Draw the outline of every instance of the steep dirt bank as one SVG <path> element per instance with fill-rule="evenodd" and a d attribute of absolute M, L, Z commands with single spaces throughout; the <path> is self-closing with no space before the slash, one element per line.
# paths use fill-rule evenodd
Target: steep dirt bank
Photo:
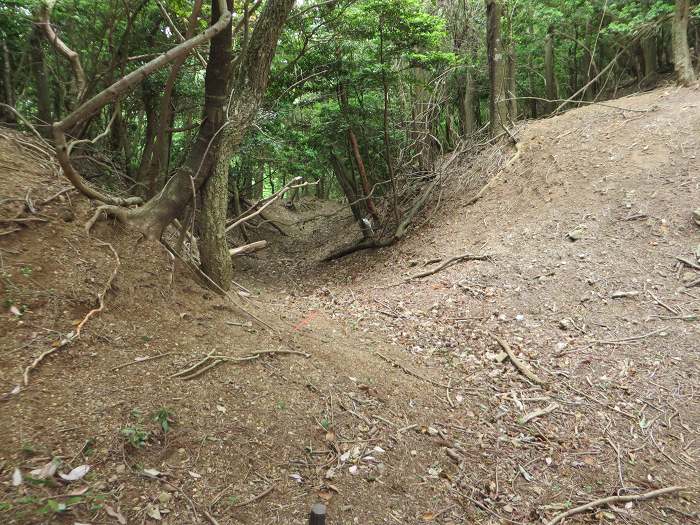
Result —
<path fill-rule="evenodd" d="M 7 174 L 1 217 L 45 218 L 12 225 L 21 230 L 0 237 L 4 310 L 0 323 L 0 393 L 11 391 L 30 362 L 75 328 L 95 303 L 117 262 L 107 243 L 119 254 L 120 264 L 103 312 L 88 320 L 79 338 L 39 364 L 26 387 L 0 403 L 0 503 L 9 523 L 119 523 L 106 509 L 121 513 L 131 523 L 155 523 L 156 508 L 163 523 L 207 523 L 206 512 L 220 523 L 302 523 L 310 505 L 321 497 L 329 501 L 330 523 L 540 523 L 568 507 L 613 494 L 634 494 L 676 483 L 695 487 L 676 496 L 582 515 L 567 523 L 587 523 L 615 519 L 627 523 L 690 523 L 697 522 L 700 413 L 698 397 L 700 291 L 683 286 L 690 269 L 676 267 L 676 256 L 691 259 L 700 235 L 689 214 L 700 202 L 700 93 L 673 89 L 610 103 L 636 111 L 594 106 L 528 125 L 521 138 L 522 155 L 475 206 L 464 206 L 468 194 L 428 211 L 429 222 L 398 246 L 375 253 L 360 253 L 334 264 L 320 263 L 320 240 L 348 241 L 348 223 L 335 216 L 320 233 L 316 222 L 289 228 L 290 238 L 274 238 L 286 259 L 263 253 L 239 262 L 239 279 L 254 295 L 225 300 L 198 287 L 186 269 L 173 264 L 161 246 L 144 244 L 112 224 L 99 224 L 90 238 L 80 229 L 92 210 L 72 192 L 43 206 L 37 203 L 64 187 L 48 160 L 5 132 L 0 139 L 0 163 Z M 92 465 L 86 480 L 69 485 L 11 484 L 14 468 L 25 474 L 59 455 L 67 466 Z M 261 350 L 285 350 L 309 354 L 266 355 L 249 362 L 224 363 L 191 380 L 170 377 L 211 353 L 239 358 Z M 436 266 L 424 262 L 467 252 L 488 254 L 491 260 L 460 263 L 426 278 L 404 282 L 405 277 Z M 507 341 L 545 385 L 532 384 L 501 357 L 492 333 Z M 164 407 L 174 422 L 166 434 L 152 418 Z M 28 189 L 37 213 L 22 211 Z M 273 328 L 251 320 L 237 306 L 243 307 Z M 527 422 L 522 419 L 540 408 L 548 412 Z M 580 229 L 580 239 L 572 243 L 565 234 Z M 144 476 L 144 469 L 157 469 L 158 480 Z M 48 501 L 70 504 L 64 512 Z M 68 501 L 68 493 L 90 489 Z"/>

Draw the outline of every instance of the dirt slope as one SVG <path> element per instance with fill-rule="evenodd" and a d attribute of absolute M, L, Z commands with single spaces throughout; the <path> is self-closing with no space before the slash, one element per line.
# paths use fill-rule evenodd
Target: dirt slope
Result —
<path fill-rule="evenodd" d="M 117 262 L 107 243 L 119 254 L 120 264 L 103 312 L 87 320 L 80 338 L 63 347 L 31 373 L 28 386 L 0 403 L 0 508 L 9 523 L 119 523 L 106 509 L 121 513 L 131 523 L 155 523 L 156 508 L 163 523 L 207 523 L 206 512 L 220 524 L 301 523 L 314 500 L 329 499 L 329 523 L 540 523 L 566 508 L 611 494 L 633 494 L 674 484 L 693 486 L 679 495 L 578 516 L 567 523 L 697 523 L 700 413 L 698 396 L 700 291 L 683 286 L 699 273 L 677 265 L 676 255 L 691 260 L 700 238 L 690 214 L 700 203 L 700 93 L 672 88 L 611 103 L 634 111 L 594 106 L 528 125 L 522 135 L 520 156 L 476 205 L 464 206 L 470 195 L 460 195 L 426 214 L 430 221 L 399 246 L 376 253 L 360 253 L 333 264 L 320 263 L 320 241 L 347 242 L 350 225 L 343 216 L 297 225 L 289 211 L 288 237 L 275 237 L 272 251 L 239 261 L 239 281 L 254 294 L 229 300 L 204 291 L 160 246 L 145 244 L 112 224 L 99 224 L 90 238 L 81 230 L 92 209 L 72 192 L 41 206 L 64 185 L 51 164 L 26 138 L 1 132 L 0 166 L 6 173 L 0 197 L 0 217 L 46 219 L 1 224 L 0 247 L 4 309 L 0 323 L 0 393 L 11 392 L 32 360 L 70 333 L 92 308 Z M 92 467 L 85 480 L 68 485 L 34 482 L 12 487 L 12 473 L 17 466 L 25 474 L 58 455 L 65 471 L 84 463 Z M 212 353 L 234 357 L 280 348 L 310 355 L 266 355 L 248 362 L 224 363 L 189 381 L 171 376 Z M 405 282 L 403 278 L 423 270 L 424 261 L 468 252 L 490 254 L 490 261 L 460 263 L 426 278 Z M 530 384 L 508 361 L 498 362 L 500 350 L 491 333 L 507 342 L 546 385 Z M 153 417 L 164 407 L 173 419 L 166 434 Z M 545 407 L 552 411 L 524 423 L 523 417 Z M 144 476 L 144 468 L 159 470 L 158 480 Z M 565 234 L 577 228 L 581 238 L 573 243 Z M 35 214 L 23 207 L 28 190 Z M 272 327 L 253 321 L 240 306 Z"/>

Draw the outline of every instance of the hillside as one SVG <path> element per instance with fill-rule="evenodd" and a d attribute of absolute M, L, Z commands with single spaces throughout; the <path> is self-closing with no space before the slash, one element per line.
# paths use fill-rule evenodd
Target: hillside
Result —
<path fill-rule="evenodd" d="M 565 523 L 694 523 L 699 521 L 700 416 L 699 273 L 700 231 L 691 214 L 700 204 L 700 91 L 670 88 L 578 109 L 519 128 L 519 157 L 498 175 L 479 201 L 471 203 L 481 162 L 458 163 L 459 175 L 422 217 L 421 226 L 399 245 L 326 263 L 323 256 L 349 240 L 347 214 L 341 211 L 319 226 L 312 215 L 338 212 L 334 204 L 311 202 L 296 213 L 281 209 L 288 237 L 265 231 L 271 249 L 240 260 L 236 280 L 246 291 L 224 299 L 200 287 L 193 275 L 161 246 L 147 242 L 109 222 L 98 223 L 89 237 L 82 227 L 93 211 L 89 202 L 70 191 L 43 203 L 67 186 L 42 145 L 27 136 L 1 130 L 0 261 L 3 310 L 0 325 L 0 435 L 0 506 L 9 523 L 136 523 L 303 524 L 311 504 L 321 499 L 329 504 L 329 523 L 545 523 L 562 511 L 602 497 L 640 493 L 677 484 L 691 487 L 682 492 L 647 502 L 620 503 L 569 518 Z M 86 478 L 75 483 L 28 481 L 29 473 L 55 457 L 62 458 L 61 473 L 85 463 L 92 467 Z M 251 359 L 222 363 L 189 380 L 174 376 L 209 355 Z M 409 278 L 466 253 L 489 256 L 486 260 L 459 262 L 424 278 Z M 528 378 L 503 356 L 498 338 L 520 358 Z M 57 350 L 31 371 L 25 388 L 21 376 L 34 359 L 53 347 Z M 109 282 L 104 309 L 86 318 Z M 25 475 L 21 486 L 11 482 L 16 467 Z"/>

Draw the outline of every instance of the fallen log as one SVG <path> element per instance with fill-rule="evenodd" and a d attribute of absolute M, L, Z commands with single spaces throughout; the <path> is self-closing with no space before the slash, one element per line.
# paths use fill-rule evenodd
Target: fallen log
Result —
<path fill-rule="evenodd" d="M 264 249 L 267 245 L 267 240 L 262 240 L 234 248 L 229 249 L 230 256 L 235 256 L 252 253 Z"/>

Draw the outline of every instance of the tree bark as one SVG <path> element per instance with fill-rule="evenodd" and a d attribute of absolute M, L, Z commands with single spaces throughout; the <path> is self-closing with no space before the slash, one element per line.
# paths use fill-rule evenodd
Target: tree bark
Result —
<path fill-rule="evenodd" d="M 220 287 L 226 291 L 230 289 L 231 282 L 233 275 L 233 266 L 229 253 L 226 232 L 226 223 L 228 204 L 228 175 L 229 157 L 220 156 L 214 171 L 207 179 L 203 186 L 202 193 L 202 211 L 200 217 L 200 223 L 201 237 L 199 247 L 202 271 Z"/>
<path fill-rule="evenodd" d="M 650 85 L 655 84 L 657 75 L 657 44 L 655 35 L 650 35 L 641 40 L 641 44 L 644 68 L 644 81 Z"/>
<path fill-rule="evenodd" d="M 199 222 L 201 237 L 199 248 L 202 271 L 224 290 L 229 290 L 233 273 L 233 269 L 226 238 L 226 219 L 228 208 L 228 170 L 230 158 L 228 149 L 223 151 L 221 146 L 228 146 L 223 140 L 212 144 L 208 156 L 216 159 L 203 185 L 202 196 L 202 208 Z M 226 98 L 231 80 L 233 56 L 232 51 L 232 25 L 230 24 L 210 41 L 210 49 L 205 81 L 205 99 L 217 101 L 221 106 L 212 113 L 216 126 L 223 126 L 226 122 L 226 116 L 222 102 Z M 217 0 L 212 0 L 212 23 L 220 17 Z M 232 0 L 227 0 L 227 8 L 232 11 Z"/>
<path fill-rule="evenodd" d="M 553 101 L 558 99 L 557 87 L 555 73 L 554 38 L 553 29 L 551 26 L 545 39 L 544 59 L 545 75 L 545 90 L 547 99 Z M 556 108 L 557 102 L 547 102 L 547 112 L 550 113 Z"/>
<path fill-rule="evenodd" d="M 372 189 L 370 185 L 365 166 L 356 136 L 353 128 L 351 115 L 346 86 L 341 83 L 337 88 L 341 110 L 344 114 L 348 126 L 347 131 L 348 140 L 351 154 L 355 161 L 360 178 L 366 204 L 366 209 L 372 216 L 375 221 L 379 222 L 379 217 L 372 198 Z"/>
<path fill-rule="evenodd" d="M 509 50 L 507 61 L 507 69 L 508 79 L 507 86 L 508 90 L 507 94 L 509 115 L 511 120 L 513 121 L 517 120 L 518 112 L 517 89 L 517 61 L 514 47 Z"/>
<path fill-rule="evenodd" d="M 465 71 L 463 78 L 458 89 L 458 112 L 460 123 L 460 129 L 462 136 L 468 136 L 474 133 L 477 129 L 475 114 L 474 91 L 475 93 L 474 81 L 471 72 L 468 68 Z"/>
<path fill-rule="evenodd" d="M 490 136 L 495 136 L 503 126 L 507 126 L 508 108 L 505 85 L 504 61 L 501 38 L 501 27 L 502 5 L 500 0 L 486 0 L 487 20 L 487 46 L 490 89 L 489 107 L 490 121 Z"/>
<path fill-rule="evenodd" d="M 205 84 L 207 98 L 221 105 L 213 117 L 217 129 L 212 137 L 212 141 L 216 141 L 216 134 L 222 135 L 218 142 L 212 145 L 213 151 L 208 156 L 215 158 L 215 164 L 210 168 L 215 171 L 206 180 L 202 203 L 202 240 L 200 251 L 203 271 L 225 291 L 229 288 L 233 271 L 226 238 L 226 217 L 228 209 L 228 167 L 231 159 L 236 152 L 264 96 L 272 60 L 280 33 L 295 0 L 271 0 L 266 6 L 256 24 L 252 34 L 243 51 L 244 55 L 238 67 L 234 66 L 232 51 L 232 29 L 230 25 L 212 40 Z M 212 9 L 213 20 L 219 17 Z M 230 11 L 233 0 L 227 0 Z M 222 105 L 230 100 L 229 107 Z M 214 8 L 217 0 L 212 0 Z"/>
<path fill-rule="evenodd" d="M 1 42 L 2 48 L 3 74 L 3 92 L 5 103 L 13 108 L 15 107 L 14 88 L 12 74 L 12 67 L 9 49 L 5 40 Z M 16 123 L 17 119 L 15 114 L 11 111 L 3 109 L 1 112 L 3 121 L 12 124 Z"/>
<path fill-rule="evenodd" d="M 673 53 L 674 67 L 677 77 L 677 81 L 681 84 L 687 86 L 695 81 L 695 75 L 690 54 L 688 39 L 689 0 L 676 0 L 674 14 L 672 31 Z"/>
<path fill-rule="evenodd" d="M 30 35 L 30 61 L 35 83 L 37 107 L 37 117 L 40 122 L 36 129 L 41 133 L 46 136 L 50 135 L 50 124 L 53 119 L 51 107 L 51 95 L 48 80 L 48 76 L 44 59 L 44 52 L 42 44 L 43 40 L 41 36 L 39 27 L 35 26 Z"/>
<path fill-rule="evenodd" d="M 366 239 L 371 237 L 371 232 L 364 221 L 366 210 L 366 201 L 359 200 L 359 195 L 352 176 L 346 169 L 341 160 L 332 150 L 329 155 L 330 163 L 340 187 L 345 195 L 354 217 L 363 234 Z"/>

